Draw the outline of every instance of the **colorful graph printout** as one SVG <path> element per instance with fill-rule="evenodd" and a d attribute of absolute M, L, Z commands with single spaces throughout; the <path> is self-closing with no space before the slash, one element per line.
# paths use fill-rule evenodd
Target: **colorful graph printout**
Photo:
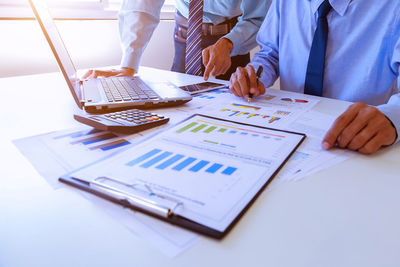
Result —
<path fill-rule="evenodd" d="M 230 105 L 240 108 L 250 109 L 257 110 L 255 111 L 262 109 L 259 107 L 246 105 L 242 104 L 233 103 Z"/>
<path fill-rule="evenodd" d="M 103 132 L 99 130 L 94 129 L 92 130 L 87 130 L 75 132 L 69 134 L 65 134 L 53 137 L 54 140 L 58 140 L 63 139 L 71 145 L 82 145 L 86 146 L 90 150 L 95 150 L 100 149 L 98 150 L 106 151 L 110 150 L 131 144 L 132 143 L 124 139 L 119 139 L 117 135 L 109 132 Z M 110 140 L 110 143 L 105 141 Z M 113 140 L 117 138 L 118 140 Z M 109 139 L 113 139 L 112 141 Z"/>
<path fill-rule="evenodd" d="M 225 166 L 219 163 L 214 163 L 208 160 L 198 160 L 197 158 L 158 149 L 152 149 L 152 150 L 128 162 L 126 165 L 131 167 L 137 165 L 142 168 L 154 168 L 157 170 L 161 170 L 170 169 L 176 171 L 183 171 L 196 172 L 203 171 L 210 174 L 220 173 L 224 175 L 232 175 L 238 168 L 230 166 Z"/>
<path fill-rule="evenodd" d="M 186 132 L 197 133 L 210 133 L 214 131 L 220 134 L 227 134 L 225 133 L 234 134 L 239 134 L 243 135 L 252 134 L 253 137 L 266 136 L 280 138 L 284 138 L 284 136 L 282 135 L 273 134 L 259 131 L 250 130 L 238 127 L 235 127 L 219 123 L 212 122 L 204 120 L 197 120 L 199 121 L 189 123 L 178 129 L 175 133 L 182 133 Z"/>
<path fill-rule="evenodd" d="M 302 103 L 306 103 L 310 102 L 308 100 L 300 99 L 285 98 L 281 98 L 282 101 L 289 102 Z"/>
<path fill-rule="evenodd" d="M 213 92 L 211 93 L 218 94 L 228 94 L 230 93 L 228 89 L 217 89 L 210 92 Z"/>
<path fill-rule="evenodd" d="M 198 95 L 194 95 L 193 97 L 207 99 L 214 99 L 217 97 L 213 96 L 199 94 Z"/>
<path fill-rule="evenodd" d="M 62 185 L 58 181 L 59 177 L 67 172 L 100 159 L 108 155 L 126 147 L 131 144 L 127 136 L 114 134 L 109 132 L 88 128 L 82 128 L 80 129 L 73 129 L 61 131 L 19 139 L 14 141 L 21 151 L 32 163 L 53 188 L 58 188 Z"/>
<path fill-rule="evenodd" d="M 221 231 L 226 229 L 271 176 L 281 165 L 304 137 L 302 135 L 223 120 L 204 116 L 196 115 L 134 146 L 95 164 L 79 170 L 71 175 L 82 180 L 89 181 L 100 176 L 115 177 L 120 181 L 132 185 L 145 185 L 152 194 L 162 195 L 167 199 L 172 198 L 182 204 L 174 209 L 174 213 L 188 219 Z M 257 142 L 249 142 L 257 137 Z"/>
<path fill-rule="evenodd" d="M 283 111 L 279 110 L 273 113 L 275 114 L 284 116 L 288 116 L 291 112 L 287 111 Z"/>
<path fill-rule="evenodd" d="M 282 118 L 280 117 L 270 115 L 254 113 L 245 112 L 237 110 L 226 109 L 222 109 L 219 111 L 224 112 L 229 112 L 229 117 L 245 117 L 246 119 L 250 119 L 250 118 L 259 116 L 260 117 L 263 119 L 268 119 L 268 123 L 270 124 L 280 120 Z M 289 115 L 290 113 L 289 111 L 289 114 L 283 114 L 285 115 Z"/>

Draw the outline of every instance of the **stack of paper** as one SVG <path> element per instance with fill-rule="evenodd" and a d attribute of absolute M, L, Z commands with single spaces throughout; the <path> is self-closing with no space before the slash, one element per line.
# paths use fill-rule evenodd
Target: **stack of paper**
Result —
<path fill-rule="evenodd" d="M 62 185 L 57 181 L 61 175 L 115 153 L 115 155 L 163 128 L 176 123 L 195 113 L 200 113 L 233 121 L 305 133 L 307 137 L 304 143 L 294 154 L 277 176 L 275 184 L 280 182 L 297 180 L 351 157 L 354 153 L 338 149 L 327 151 L 321 149 L 320 143 L 325 133 L 335 119 L 331 116 L 311 110 L 320 101 L 314 97 L 276 90 L 269 90 L 267 94 L 256 98 L 250 103 L 230 94 L 228 90 L 223 89 L 197 95 L 193 100 L 184 105 L 170 108 L 158 109 L 157 113 L 170 117 L 170 124 L 132 135 L 119 135 L 108 132 L 98 131 L 85 127 L 57 132 L 16 140 L 15 144 L 25 156 L 29 159 L 39 172 L 50 184 L 56 188 Z M 118 206 L 85 194 L 97 204 L 100 208 L 105 210 L 112 216 L 126 226 L 133 232 L 153 244 L 165 254 L 172 257 L 177 255 L 199 240 L 197 235 L 146 216 L 128 211 Z"/>

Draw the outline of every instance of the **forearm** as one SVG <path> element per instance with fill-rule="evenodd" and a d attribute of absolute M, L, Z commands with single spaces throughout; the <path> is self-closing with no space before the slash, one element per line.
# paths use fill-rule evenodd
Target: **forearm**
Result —
<path fill-rule="evenodd" d="M 242 21 L 237 23 L 237 25 L 232 29 L 230 33 L 229 33 L 223 37 L 231 41 L 233 45 L 233 48 L 231 52 L 231 56 L 241 55 L 249 53 L 251 50 L 257 46 L 256 38 L 259 27 L 254 24 L 250 24 L 249 22 Z"/>
<path fill-rule="evenodd" d="M 256 37 L 258 32 L 267 12 L 271 2 L 270 0 L 254 1 L 256 0 L 243 0 L 241 5 L 242 9 L 242 15 L 238 18 L 238 22 L 228 35 L 223 36 L 228 39 L 232 42 L 233 46 L 231 53 L 232 56 L 244 54 L 247 54 L 249 51 L 257 46 Z"/>
<path fill-rule="evenodd" d="M 159 18 L 162 5 L 164 1 L 160 0 L 133 1 L 125 0 L 122 5 L 119 15 L 119 24 L 121 43 L 123 51 L 123 56 L 121 62 L 121 67 L 127 67 L 137 71 L 142 54 L 159 22 Z M 152 7 L 151 5 L 148 1 L 152 2 Z"/>
<path fill-rule="evenodd" d="M 264 85 L 266 87 L 272 86 L 273 84 L 279 76 L 279 9 L 277 4 L 271 7 L 263 23 L 260 28 L 259 32 L 257 36 L 257 42 L 260 47 L 260 51 L 256 53 L 254 57 L 250 63 L 254 68 L 254 69 L 258 69 L 258 66 L 263 66 L 263 72 L 261 75 L 260 80 Z"/>
<path fill-rule="evenodd" d="M 264 85 L 265 87 L 269 87 L 272 86 L 279 76 L 279 68 L 278 66 L 279 62 L 279 58 L 278 53 L 272 50 L 273 49 L 268 49 L 268 50 L 265 48 L 256 53 L 249 65 L 253 66 L 253 68 L 257 70 L 259 66 L 263 66 L 263 71 L 259 79 Z"/>

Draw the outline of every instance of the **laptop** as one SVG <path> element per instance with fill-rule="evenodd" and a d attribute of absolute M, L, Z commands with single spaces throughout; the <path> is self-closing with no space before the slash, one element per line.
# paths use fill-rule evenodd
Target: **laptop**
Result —
<path fill-rule="evenodd" d="M 139 76 L 127 77 L 112 77 L 86 80 L 82 81 L 78 78 L 75 66 L 72 61 L 46 5 L 43 0 L 28 0 L 44 34 L 51 48 L 63 75 L 78 106 L 89 113 L 102 113 L 133 108 L 149 108 L 163 106 L 178 105 L 189 101 L 193 98 L 189 93 L 170 83 L 154 83 L 150 81 L 143 81 Z"/>

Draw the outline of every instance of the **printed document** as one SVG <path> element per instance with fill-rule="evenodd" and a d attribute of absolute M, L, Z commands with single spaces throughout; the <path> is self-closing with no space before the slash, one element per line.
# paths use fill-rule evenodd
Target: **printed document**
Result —
<path fill-rule="evenodd" d="M 110 158 L 71 174 L 71 176 L 90 182 L 99 177 L 106 176 L 133 185 L 143 185 L 151 190 L 151 194 L 163 195 L 183 203 L 175 209 L 175 213 L 198 223 L 223 232 L 282 165 L 304 138 L 304 135 L 300 134 L 236 123 L 205 116 L 196 115 L 173 127 L 168 129 L 141 143 L 131 147 Z"/>

